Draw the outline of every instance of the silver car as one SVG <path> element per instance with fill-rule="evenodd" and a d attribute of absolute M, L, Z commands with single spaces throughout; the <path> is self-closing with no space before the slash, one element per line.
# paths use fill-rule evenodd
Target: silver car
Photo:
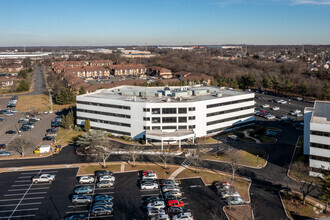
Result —
<path fill-rule="evenodd" d="M 108 180 L 103 180 L 98 182 L 97 181 L 96 187 L 100 188 L 105 187 L 109 187 L 113 186 L 113 182 Z"/>

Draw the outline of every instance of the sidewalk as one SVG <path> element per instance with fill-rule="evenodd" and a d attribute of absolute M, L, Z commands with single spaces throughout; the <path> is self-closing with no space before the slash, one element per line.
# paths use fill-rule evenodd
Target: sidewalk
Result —
<path fill-rule="evenodd" d="M 184 170 L 187 168 L 183 166 L 181 166 L 170 175 L 169 179 L 173 179 L 172 180 L 176 178 L 176 176 Z"/>

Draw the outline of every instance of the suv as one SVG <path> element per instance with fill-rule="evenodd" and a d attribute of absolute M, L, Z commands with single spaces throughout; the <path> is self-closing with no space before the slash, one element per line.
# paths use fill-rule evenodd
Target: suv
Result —
<path fill-rule="evenodd" d="M 39 174 L 39 175 L 32 178 L 32 182 L 34 183 L 43 182 L 48 182 L 50 183 L 55 180 L 55 175 L 47 174 Z"/>
<path fill-rule="evenodd" d="M 97 171 L 95 174 L 96 177 L 98 178 L 102 176 L 111 175 L 113 174 L 113 172 L 106 170 L 99 170 L 101 171 Z"/>
<path fill-rule="evenodd" d="M 83 195 L 73 195 L 72 200 L 72 202 L 74 205 L 79 204 L 88 204 L 92 202 L 92 198 L 91 196 Z"/>
<path fill-rule="evenodd" d="M 109 207 L 108 208 L 104 206 L 94 206 L 91 211 L 91 215 L 95 216 L 102 215 L 110 215 L 112 213 L 113 209 Z"/>
<path fill-rule="evenodd" d="M 144 182 L 146 183 L 141 183 L 140 188 L 143 189 L 158 189 L 158 184 L 153 182 Z"/>
<path fill-rule="evenodd" d="M 80 185 L 81 184 L 86 183 L 93 183 L 94 181 L 94 177 L 88 176 L 81 176 L 79 180 Z"/>

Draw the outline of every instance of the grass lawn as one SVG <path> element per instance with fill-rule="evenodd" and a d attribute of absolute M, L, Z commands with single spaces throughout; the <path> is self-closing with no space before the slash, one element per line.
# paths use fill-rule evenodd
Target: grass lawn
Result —
<path fill-rule="evenodd" d="M 230 209 L 227 205 L 224 209 L 229 219 L 230 220 L 243 220 L 241 219 L 248 220 L 253 220 L 251 207 L 248 205 L 243 205 L 235 206 L 233 205 Z"/>
<path fill-rule="evenodd" d="M 61 127 L 59 130 L 59 131 L 56 138 L 56 145 L 59 145 L 64 146 L 72 142 L 74 141 L 72 139 L 84 133 L 83 131 L 77 131 L 70 129 L 65 129 Z"/>
<path fill-rule="evenodd" d="M 298 195 L 293 192 L 281 192 L 280 194 L 284 204 L 284 206 L 289 216 L 295 215 L 299 216 L 304 217 L 304 219 L 310 218 L 311 219 L 326 217 L 326 215 L 322 213 L 318 214 L 316 214 L 313 208 L 315 205 L 315 203 L 309 200 L 306 200 L 306 204 L 304 205 Z M 315 210 L 320 211 L 320 208 Z M 298 217 L 294 218 L 297 219 L 297 218 Z"/>
<path fill-rule="evenodd" d="M 178 169 L 178 166 L 167 166 L 167 169 L 164 169 L 161 165 L 163 164 L 158 165 L 154 164 L 136 164 L 136 166 L 135 167 L 126 164 L 125 169 L 125 171 L 136 170 L 140 171 L 145 170 L 152 170 L 156 172 L 157 172 L 159 180 L 160 179 L 168 179 L 173 172 L 177 169 Z M 167 172 L 169 173 L 166 173 Z"/>
<path fill-rule="evenodd" d="M 247 149 L 243 150 L 240 150 L 235 153 L 235 155 L 237 158 L 239 163 L 243 165 L 248 166 L 257 167 L 257 163 L 259 167 L 260 167 L 266 164 L 267 154 L 267 153 L 253 149 Z M 219 155 L 219 156 L 215 154 L 207 154 L 203 156 L 206 159 L 210 159 L 222 161 L 227 162 L 229 161 L 228 157 L 225 155 Z M 257 155 L 259 155 L 258 159 L 257 156 Z"/>
<path fill-rule="evenodd" d="M 271 143 L 275 143 L 276 142 L 276 138 L 275 137 L 271 137 L 263 135 L 257 138 L 263 143 L 269 143 L 267 144 Z"/>
<path fill-rule="evenodd" d="M 235 188 L 236 190 L 246 202 L 249 200 L 249 194 L 248 192 L 249 182 L 246 181 L 235 177 L 235 181 L 233 182 L 230 175 L 219 174 L 214 172 L 210 172 L 201 170 L 199 172 L 195 172 L 195 169 L 191 168 L 192 169 L 186 169 L 180 173 L 177 177 L 179 180 L 179 178 L 200 177 L 202 178 L 205 184 L 211 184 L 215 181 L 227 181 L 231 183 Z"/>
<path fill-rule="evenodd" d="M 43 95 L 32 95 L 20 96 L 19 95 L 17 104 L 16 109 L 21 112 L 25 112 L 29 111 L 34 110 L 38 111 L 40 113 L 46 110 L 49 111 L 50 109 L 50 103 L 49 96 L 47 95 L 41 94 Z M 63 105 L 58 105 L 53 103 L 53 111 L 57 111 L 57 110 L 70 107 L 73 104 Z"/>
<path fill-rule="evenodd" d="M 96 172 L 94 171 L 103 170 L 108 170 L 114 172 L 119 172 L 121 168 L 121 164 L 111 164 L 106 166 L 108 167 L 104 168 L 100 165 L 87 165 L 81 166 L 78 172 L 79 176 L 80 175 L 94 174 Z"/>
<path fill-rule="evenodd" d="M 199 144 L 205 144 L 214 143 L 218 143 L 218 141 L 217 140 L 210 137 L 208 138 L 204 139 L 206 138 L 200 139 L 196 139 L 196 143 Z"/>

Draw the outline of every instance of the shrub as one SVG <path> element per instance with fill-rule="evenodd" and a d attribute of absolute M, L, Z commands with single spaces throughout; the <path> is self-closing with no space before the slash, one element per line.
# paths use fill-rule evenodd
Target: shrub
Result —
<path fill-rule="evenodd" d="M 77 126 L 74 128 L 74 131 L 83 131 L 83 129 L 81 127 Z"/>
<path fill-rule="evenodd" d="M 242 131 L 234 131 L 234 135 L 238 136 L 240 138 L 244 138 L 245 135 L 244 134 Z"/>
<path fill-rule="evenodd" d="M 121 136 L 121 137 L 123 140 L 131 142 L 133 139 L 131 137 L 127 136 Z"/>

